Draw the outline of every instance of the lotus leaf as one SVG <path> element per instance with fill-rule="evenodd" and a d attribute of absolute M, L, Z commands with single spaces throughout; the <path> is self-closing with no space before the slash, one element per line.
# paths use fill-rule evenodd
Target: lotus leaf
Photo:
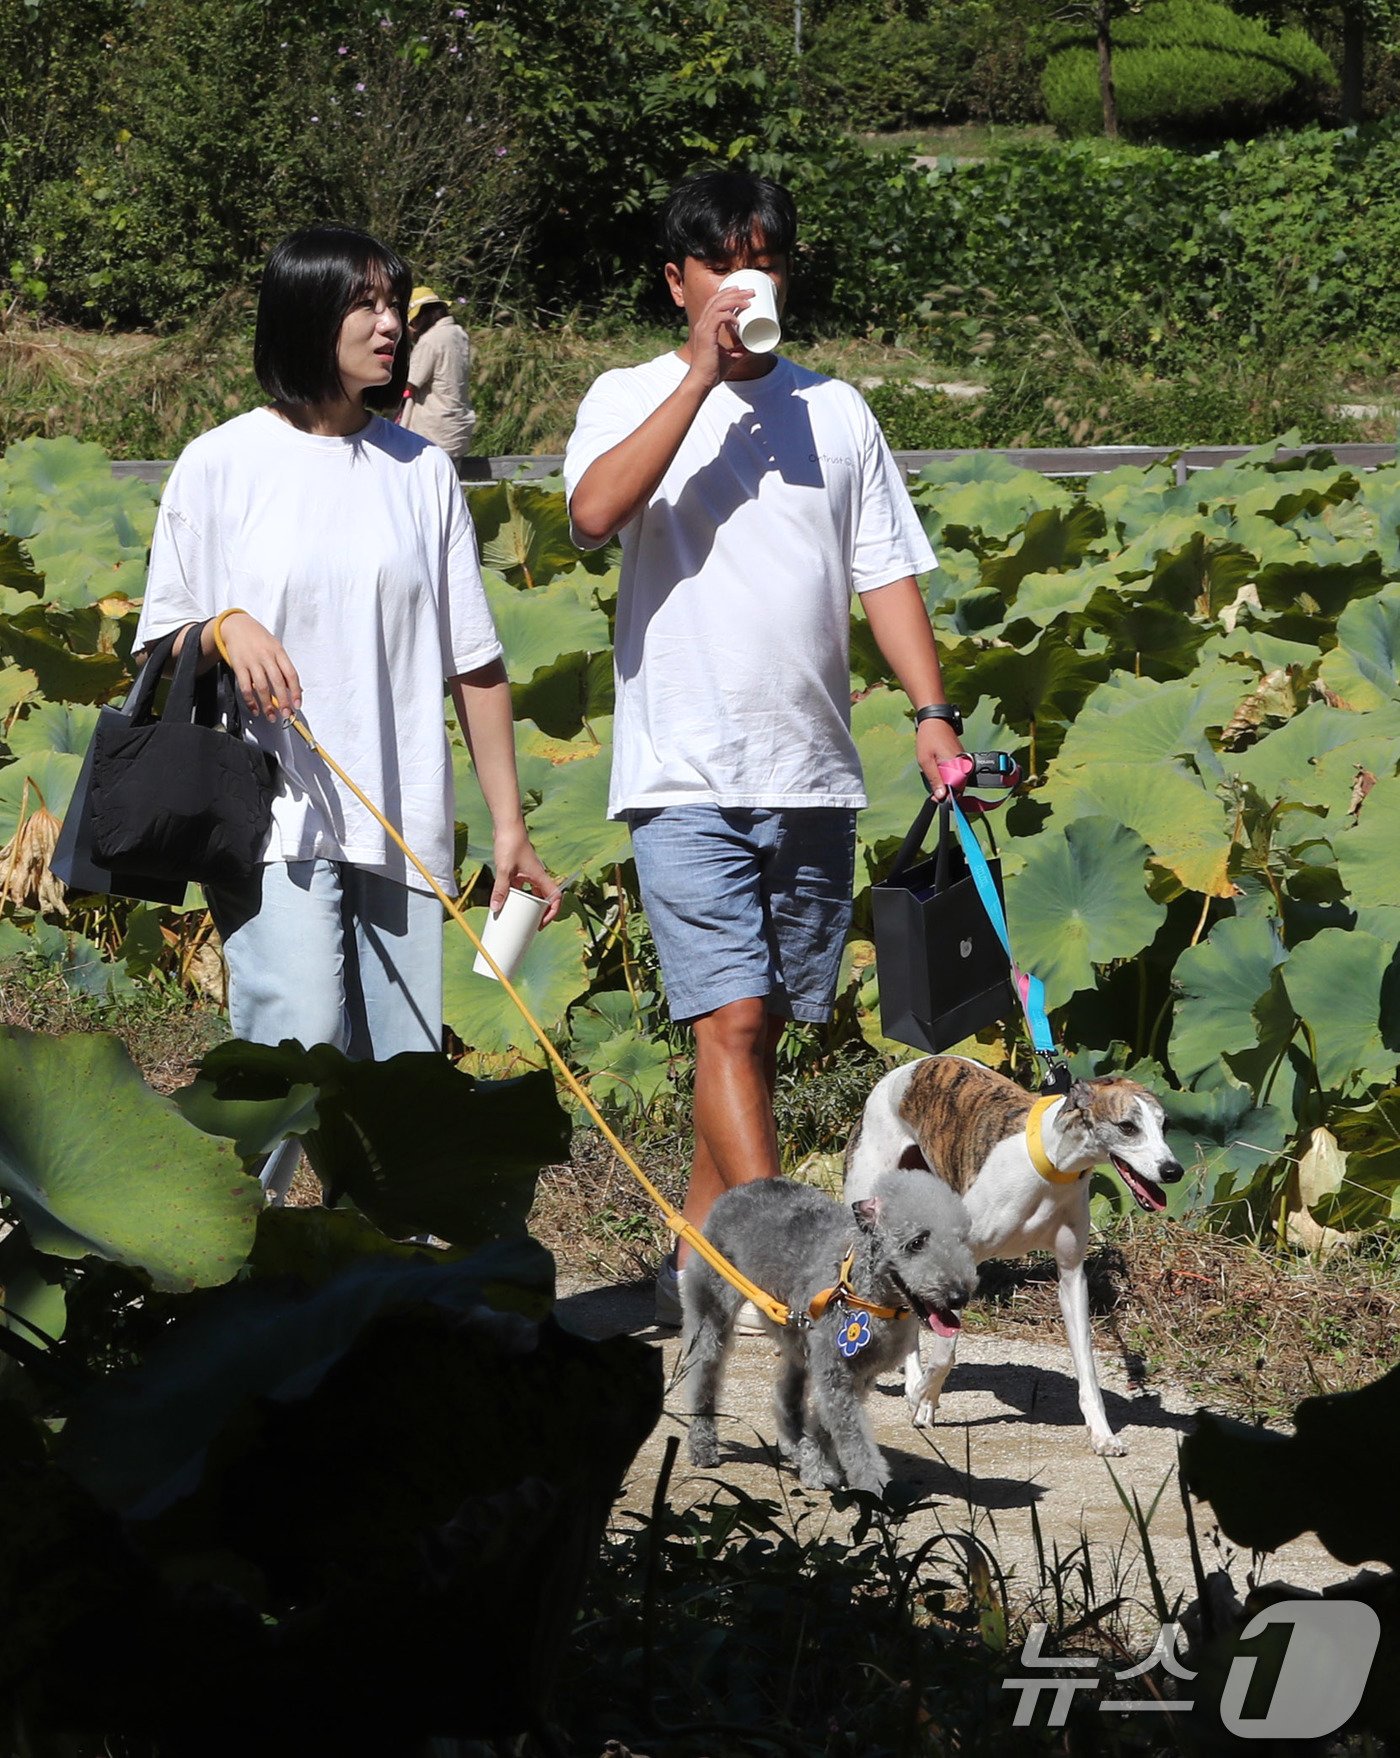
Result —
<path fill-rule="evenodd" d="M 1170 469 L 1166 464 L 1155 464 L 1145 469 L 1125 465 L 1090 478 L 1085 490 L 1085 498 L 1102 509 L 1110 531 L 1117 533 L 1117 547 L 1126 546 L 1161 519 L 1167 510 L 1184 500 Z"/>
<path fill-rule="evenodd" d="M 1322 660 L 1320 680 L 1341 699 L 1342 706 L 1355 710 L 1377 708 L 1393 702 L 1400 693 L 1400 584 L 1391 584 L 1377 595 L 1348 605 L 1337 620 L 1337 646 Z"/>
<path fill-rule="evenodd" d="M 579 554 L 570 540 L 568 515 L 562 494 L 541 485 L 500 483 L 470 492 L 471 513 L 477 532 L 483 567 L 505 575 L 512 583 L 531 588 L 546 587 L 556 575 L 574 570 L 579 564 Z"/>
<path fill-rule="evenodd" d="M 1253 678 L 1241 668 L 1218 665 L 1205 675 L 1162 683 L 1115 673 L 1087 701 L 1068 731 L 1057 757 L 1057 772 L 1067 772 L 1108 762 L 1154 764 L 1164 759 L 1189 758 L 1202 773 L 1218 779 L 1221 767 L 1207 736 L 1207 728 L 1223 726 Z"/>
<path fill-rule="evenodd" d="M 7 592 L 25 596 L 42 592 L 44 584 L 43 576 L 19 538 L 0 533 L 0 587 Z"/>
<path fill-rule="evenodd" d="M 13 837 L 22 813 L 26 819 L 42 806 L 59 820 L 66 814 L 83 758 L 64 750 L 44 747 L 37 743 L 30 753 L 16 758 L 0 770 L 0 843 L 8 842 Z"/>
<path fill-rule="evenodd" d="M 67 1317 L 67 1300 L 61 1265 L 57 1260 L 34 1250 L 23 1228 L 14 1228 L 0 1243 L 0 1325 L 32 1342 L 46 1347 L 45 1340 L 58 1341 L 63 1338 Z"/>
<path fill-rule="evenodd" d="M 1227 770 L 1251 783 L 1266 800 L 1290 799 L 1313 804 L 1328 804 L 1327 792 L 1316 772 L 1314 760 L 1339 747 L 1352 745 L 1359 740 L 1371 740 L 1373 745 L 1400 737 L 1400 708 L 1393 706 L 1363 716 L 1315 702 L 1247 750 L 1222 755 Z"/>
<path fill-rule="evenodd" d="M 460 1316 L 479 1306 L 543 1316 L 553 1297 L 553 1264 L 544 1248 L 524 1237 L 489 1243 L 464 1260 L 390 1254 L 354 1261 L 312 1292 L 284 1283 L 246 1282 L 205 1303 L 160 1341 L 137 1367 L 99 1381 L 73 1412 L 63 1435 L 63 1460 L 68 1470 L 107 1505 L 147 1520 L 194 1489 L 204 1468 L 206 1451 L 249 1399 L 285 1403 L 304 1398 L 333 1370 L 357 1337 L 383 1313 L 426 1303 Z"/>
<path fill-rule="evenodd" d="M 646 1020 L 653 997 L 643 997 L 643 1017 L 627 991 L 601 991 L 591 996 L 585 1006 L 575 1008 L 570 1017 L 572 1056 L 589 1074 L 585 1084 L 595 1102 L 612 1104 L 627 1112 L 647 1112 L 670 1084 L 674 1056 L 666 1042 L 648 1034 Z"/>
<path fill-rule="evenodd" d="M 1392 1086 L 1364 1107 L 1339 1111 L 1334 1118 L 1338 1147 L 1345 1160 L 1345 1177 L 1334 1193 L 1320 1195 L 1316 1205 L 1316 1219 L 1328 1227 L 1344 1230 L 1374 1226 L 1400 1218 L 1400 1089 Z"/>
<path fill-rule="evenodd" d="M 967 700 L 995 697 L 1008 724 L 1024 728 L 1046 716 L 1060 720 L 1072 718 L 1095 687 L 1107 677 L 1109 668 L 1105 661 L 1081 654 L 1055 634 L 1045 634 L 1030 651 L 996 647 L 980 654 L 967 669 Z"/>
<path fill-rule="evenodd" d="M 1400 781 L 1393 774 L 1379 780 L 1366 797 L 1354 825 L 1338 828 L 1330 837 L 1336 860 L 1353 904 L 1359 908 L 1400 909 Z"/>
<path fill-rule="evenodd" d="M 1099 510 L 1083 502 L 1068 507 L 1054 506 L 1040 508 L 1026 521 L 1019 546 L 983 563 L 981 583 L 1011 598 L 1027 576 L 1052 570 L 1063 571 L 1080 563 L 1094 541 L 1104 535 L 1104 520 Z"/>
<path fill-rule="evenodd" d="M 1227 871 L 1231 845 L 1223 804 L 1179 765 L 1165 760 L 1154 763 L 1104 762 L 1063 773 L 1058 766 L 1039 798 L 1053 806 L 1056 826 L 1097 812 L 1132 828 L 1147 843 L 1155 860 L 1170 871 L 1184 888 L 1215 896 L 1231 896 L 1232 887 Z"/>
<path fill-rule="evenodd" d="M 1312 1530 L 1331 1554 L 1350 1566 L 1379 1560 L 1392 1568 L 1400 1565 L 1400 1516 L 1393 1494 L 1393 1460 L 1400 1443 L 1400 1367 L 1357 1391 L 1307 1398 L 1296 1408 L 1293 1435 L 1267 1433 L 1252 1425 L 1202 1411 L 1181 1449 L 1182 1482 L 1194 1495 L 1208 1500 L 1224 1534 L 1237 1544 L 1268 1552 Z"/>
<path fill-rule="evenodd" d="M 1007 914 L 1017 961 L 1045 982 L 1047 1006 L 1060 1007 L 1073 993 L 1096 985 L 1097 967 L 1134 955 L 1151 941 L 1167 912 L 1147 894 L 1143 881 L 1148 849 L 1133 831 L 1106 817 L 1090 817 L 1068 824 L 1062 836 L 1043 836 L 1031 841 L 1023 869 L 1007 883 Z"/>
<path fill-rule="evenodd" d="M 1168 1117 L 1167 1139 L 1189 1174 L 1203 1178 L 1207 1199 L 1215 1204 L 1241 1200 L 1249 1194 L 1261 1169 L 1268 1166 L 1285 1149 L 1292 1122 L 1278 1104 L 1256 1104 L 1249 1085 L 1234 1078 L 1222 1064 L 1204 1074 L 1194 1088 L 1158 1090 Z"/>
<path fill-rule="evenodd" d="M 611 643 L 607 619 L 594 601 L 595 580 L 578 569 L 532 591 L 510 585 L 500 576 L 487 570 L 483 576 L 488 598 L 504 651 L 511 684 L 527 684 L 537 674 L 569 655 L 609 652 Z"/>
<path fill-rule="evenodd" d="M 595 754 L 555 768 L 543 785 L 541 802 L 530 818 L 531 835 L 538 853 L 551 871 L 560 876 L 595 875 L 630 858 L 630 837 L 626 824 L 606 818 L 612 747 L 606 744 L 597 748 Z"/>
<path fill-rule="evenodd" d="M 48 617 L 46 607 L 38 606 L 14 616 L 0 619 L 0 650 L 18 665 L 34 673 L 44 696 L 55 702 L 98 703 L 105 701 L 129 679 L 125 666 L 115 652 L 77 652 L 64 637 L 68 632 L 62 623 Z"/>
<path fill-rule="evenodd" d="M 1325 928 L 1291 953 L 1283 977 L 1291 1003 L 1313 1031 L 1319 1080 L 1324 1088 L 1338 1091 L 1393 1082 L 1400 1059 L 1400 977 L 1395 946 L 1363 931 Z"/>
<path fill-rule="evenodd" d="M 514 714 L 537 723 L 546 733 L 560 739 L 571 739 L 583 728 L 595 727 L 612 716 L 614 705 L 614 678 L 611 651 L 571 654 L 536 673 L 530 681 L 512 688 Z"/>
<path fill-rule="evenodd" d="M 74 1034 L 60 1039 L 0 1026 L 0 1184 L 36 1250 L 58 1257 L 79 1258 L 89 1254 L 143 1269 L 160 1289 L 212 1286 L 233 1277 L 247 1256 L 263 1200 L 259 1185 L 245 1174 L 229 1146 L 211 1139 L 184 1119 L 172 1102 L 147 1088 L 118 1039 L 102 1034 Z"/>
<path fill-rule="evenodd" d="M 1172 1067 L 1181 1083 L 1191 1087 L 1208 1070 L 1218 1067 L 1223 1056 L 1254 1048 L 1261 1035 L 1256 1009 L 1273 986 L 1273 973 L 1287 958 L 1275 922 L 1263 915 L 1226 917 L 1215 923 L 1207 939 L 1182 951 L 1173 969 L 1173 984 L 1181 992 L 1174 1013 L 1169 1052 Z"/>
<path fill-rule="evenodd" d="M 937 523 L 930 533 L 935 545 L 968 541 L 959 534 L 976 534 L 984 545 L 1002 545 L 1021 529 L 1037 510 L 1071 505 L 1071 497 L 1065 489 L 1034 472 L 1022 471 L 993 483 L 973 482 L 940 489 L 936 494 L 919 497 L 919 505 L 931 508 Z"/>
<path fill-rule="evenodd" d="M 98 719 L 98 711 L 92 707 L 58 703 L 42 703 L 31 707 L 25 715 L 12 723 L 7 738 L 11 752 L 18 760 L 39 752 L 57 752 L 74 754 L 81 758 L 86 752 Z M 61 817 L 61 808 L 51 808 Z"/>
<path fill-rule="evenodd" d="M 444 1012 L 447 1022 L 467 1046 L 490 1053 L 514 1049 L 529 1053 L 536 1062 L 545 1059 L 533 1034 L 498 980 L 474 973 L 475 948 L 453 921 L 445 924 L 444 963 Z M 566 915 L 538 934 L 530 944 L 523 963 L 512 983 L 542 1028 L 553 1038 L 560 1030 L 568 1010 L 590 985 L 587 964 L 588 942 L 579 921 Z M 488 911 L 474 908 L 465 914 L 478 935 L 484 932 Z"/>
<path fill-rule="evenodd" d="M 404 1052 L 383 1062 L 353 1061 L 327 1044 L 306 1049 L 291 1040 L 270 1047 L 233 1040 L 206 1055 L 195 1083 L 181 1095 L 181 1109 L 204 1130 L 255 1141 L 277 1102 L 284 1104 L 283 1126 L 303 1136 L 308 1156 L 332 1203 L 347 1194 L 363 1214 L 393 1237 L 431 1233 L 462 1247 L 523 1232 L 539 1167 L 567 1155 L 569 1128 L 548 1073 L 536 1070 L 510 1081 L 478 1081 L 435 1052 Z"/>
<path fill-rule="evenodd" d="M 38 680 L 32 673 L 11 665 L 0 665 L 0 721 L 8 723 L 17 709 L 35 697 L 38 692 Z"/>

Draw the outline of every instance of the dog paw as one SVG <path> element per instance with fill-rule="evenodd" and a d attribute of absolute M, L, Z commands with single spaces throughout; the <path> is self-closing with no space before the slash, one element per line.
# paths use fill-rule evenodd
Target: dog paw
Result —
<path fill-rule="evenodd" d="M 923 1400 L 911 1406 L 911 1424 L 916 1428 L 928 1428 L 934 1426 L 937 1408 L 936 1404 L 927 1400 Z"/>
<path fill-rule="evenodd" d="M 1127 1444 L 1117 1435 L 1111 1433 L 1104 1435 L 1091 1437 L 1092 1452 L 1101 1457 L 1110 1457 L 1125 1456 L 1128 1452 Z"/>
<path fill-rule="evenodd" d="M 711 1468 L 719 1463 L 719 1449 L 717 1437 L 713 1432 L 707 1432 L 697 1426 L 692 1426 L 688 1438 L 688 1451 L 691 1464 L 701 1468 Z"/>
<path fill-rule="evenodd" d="M 843 1486 L 844 1479 L 838 1465 L 827 1459 L 820 1449 L 805 1438 L 799 1451 L 798 1463 L 800 1480 L 804 1487 L 815 1489 L 837 1489 Z"/>

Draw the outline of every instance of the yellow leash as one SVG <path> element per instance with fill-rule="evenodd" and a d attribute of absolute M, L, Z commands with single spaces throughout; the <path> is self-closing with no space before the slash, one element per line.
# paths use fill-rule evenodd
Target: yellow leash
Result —
<path fill-rule="evenodd" d="M 591 1098 L 564 1061 L 525 1002 L 476 933 L 455 901 L 447 894 L 383 813 L 315 738 L 298 710 L 293 713 L 290 724 L 340 781 L 344 783 L 392 839 L 468 937 L 492 971 L 567 1085 L 625 1166 L 658 1207 L 671 1231 L 779 1326 L 804 1324 L 806 1319 L 744 1277 L 702 1233 L 683 1217 L 644 1173 L 593 1104 Z M 213 639 L 223 661 L 232 666 L 222 638 L 222 622 L 232 614 L 247 614 L 231 609 L 214 618 Z"/>
<path fill-rule="evenodd" d="M 479 938 L 454 900 L 446 893 L 393 826 L 352 779 L 319 744 L 298 712 L 290 722 L 296 731 L 388 833 L 481 954 L 565 1082 L 624 1165 L 659 1208 L 670 1229 L 780 1327 L 797 1322 L 792 1310 L 743 1276 L 694 1225 L 686 1220 L 644 1173 L 599 1112 L 590 1097 L 559 1054 L 526 1003 Z"/>

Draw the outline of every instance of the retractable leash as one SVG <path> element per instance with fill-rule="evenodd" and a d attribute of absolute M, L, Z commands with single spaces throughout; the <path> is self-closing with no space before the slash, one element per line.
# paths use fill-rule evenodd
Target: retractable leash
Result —
<path fill-rule="evenodd" d="M 1004 752 L 979 752 L 939 762 L 939 773 L 949 788 L 949 805 L 964 858 L 984 908 L 1010 962 L 1033 1050 L 1044 1064 L 1040 1090 L 1045 1096 L 1069 1092 L 1070 1073 L 1060 1054 L 1048 1020 L 1043 982 L 1033 974 L 1022 971 L 1015 961 L 1003 907 L 984 852 L 959 801 L 983 815 L 1005 803 L 1022 779 L 1019 766 Z M 994 786 L 1002 790 L 1002 798 L 990 802 L 966 791 L 970 786 Z"/>

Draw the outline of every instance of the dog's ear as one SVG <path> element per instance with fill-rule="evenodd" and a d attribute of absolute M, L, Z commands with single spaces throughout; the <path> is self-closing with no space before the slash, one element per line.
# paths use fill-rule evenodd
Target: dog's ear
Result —
<path fill-rule="evenodd" d="M 1083 1119 L 1087 1120 L 1091 1115 L 1095 1094 L 1093 1083 L 1087 1080 L 1076 1080 L 1072 1084 L 1066 1097 L 1065 1104 L 1066 1110 L 1078 1112 Z"/>
<path fill-rule="evenodd" d="M 875 1198 L 867 1198 L 853 1203 L 851 1207 L 859 1228 L 867 1234 L 875 1230 L 880 1212 L 880 1201 Z"/>

